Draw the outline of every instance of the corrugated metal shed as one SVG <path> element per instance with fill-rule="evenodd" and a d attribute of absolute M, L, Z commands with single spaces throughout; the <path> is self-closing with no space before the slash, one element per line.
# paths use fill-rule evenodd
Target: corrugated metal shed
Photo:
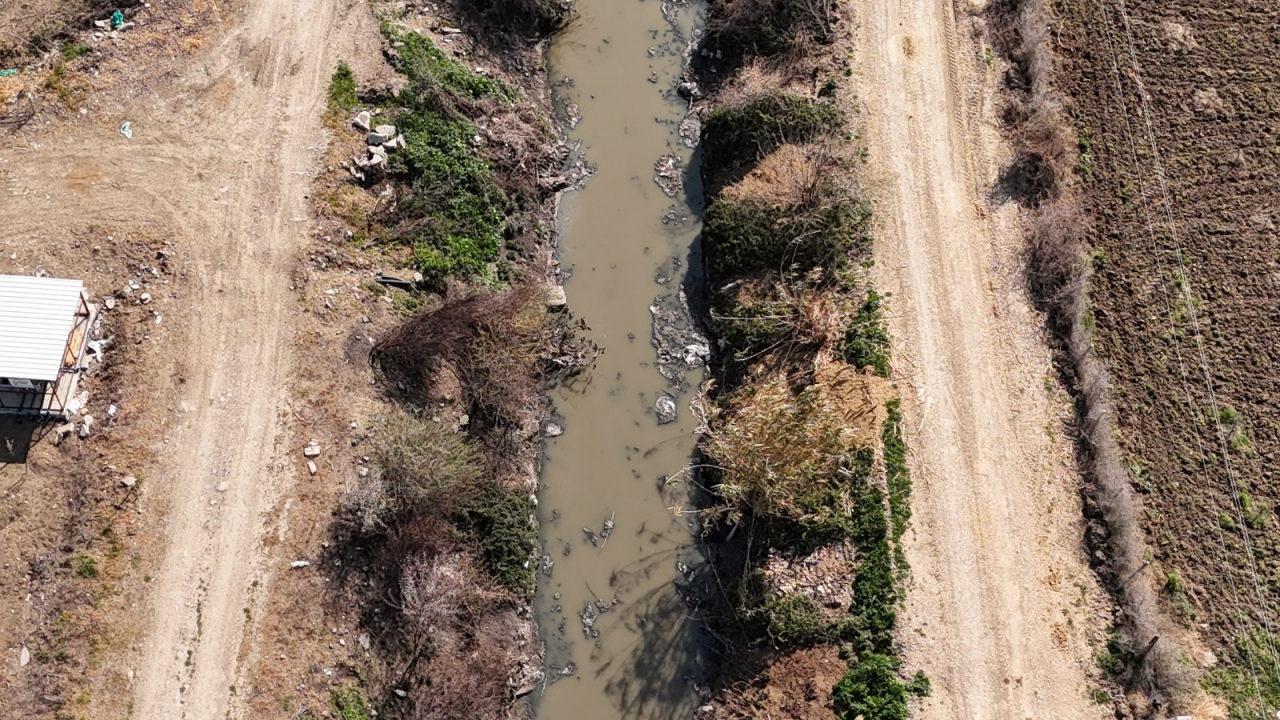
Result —
<path fill-rule="evenodd" d="M 56 381 L 61 368 L 70 333 L 75 325 L 83 284 L 78 280 L 37 277 L 0 275 L 0 378 L 13 378 L 40 381 Z"/>

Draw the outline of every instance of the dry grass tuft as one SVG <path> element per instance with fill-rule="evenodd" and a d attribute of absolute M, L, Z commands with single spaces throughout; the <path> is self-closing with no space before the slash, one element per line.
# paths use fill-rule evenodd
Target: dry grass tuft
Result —
<path fill-rule="evenodd" d="M 875 405 L 857 402 L 857 396 L 819 382 L 795 392 L 784 374 L 778 373 L 753 383 L 727 399 L 724 410 L 715 410 L 704 436 L 704 449 L 721 473 L 717 490 L 726 505 L 716 510 L 736 524 L 746 510 L 755 515 L 804 520 L 810 507 L 821 504 L 812 500 L 841 492 L 845 483 L 839 472 L 856 446 L 856 439 L 875 421 Z"/>

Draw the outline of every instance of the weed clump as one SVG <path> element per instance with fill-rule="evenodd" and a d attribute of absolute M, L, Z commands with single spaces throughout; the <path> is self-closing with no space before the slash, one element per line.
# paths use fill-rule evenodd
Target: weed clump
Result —
<path fill-rule="evenodd" d="M 482 457 L 476 446 L 462 433 L 442 422 L 405 413 L 396 413 L 376 421 L 371 429 L 371 459 L 379 475 L 379 480 L 387 485 L 391 496 L 401 505 L 408 508 L 419 508 L 446 505 L 467 494 L 479 482 L 482 471 Z"/>
<path fill-rule="evenodd" d="M 890 372 L 889 357 L 889 335 L 884 323 L 882 306 L 882 296 L 873 289 L 869 289 L 865 300 L 851 320 L 844 336 L 842 354 L 846 362 L 857 368 L 869 368 L 878 376 L 887 378 Z"/>
<path fill-rule="evenodd" d="M 479 484 L 463 501 L 452 519 L 468 541 L 474 544 L 487 571 L 501 585 L 517 596 L 527 600 L 532 597 L 535 585 L 535 572 L 532 558 L 537 546 L 537 532 L 532 520 L 534 509 L 533 501 L 527 494 L 519 493 L 496 482 L 490 481 Z"/>
<path fill-rule="evenodd" d="M 328 91 L 328 105 L 330 110 L 334 112 L 347 112 L 355 108 L 358 103 L 356 79 L 350 66 L 344 61 L 340 61 L 331 78 Z"/>
<path fill-rule="evenodd" d="M 843 113 L 832 103 L 815 101 L 786 92 L 768 92 L 748 98 L 741 103 L 717 108 L 708 115 L 702 126 L 703 162 L 703 176 L 712 180 L 722 178 L 763 158 L 784 144 L 807 143 L 836 131 L 843 124 Z"/>

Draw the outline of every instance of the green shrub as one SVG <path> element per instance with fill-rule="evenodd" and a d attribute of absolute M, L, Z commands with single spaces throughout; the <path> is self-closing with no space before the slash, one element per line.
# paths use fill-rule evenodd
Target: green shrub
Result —
<path fill-rule="evenodd" d="M 454 516 L 454 522 L 466 538 L 476 546 L 478 555 L 489 573 L 502 585 L 520 597 L 527 599 L 531 598 L 535 587 L 535 574 L 532 559 L 537 546 L 537 532 L 530 519 L 534 511 L 533 501 L 527 495 L 508 488 L 495 481 L 489 480 L 481 483 L 463 500 Z"/>
<path fill-rule="evenodd" d="M 396 49 L 395 67 L 407 76 L 409 85 L 395 98 L 401 109 L 393 116 L 398 130 L 404 134 L 407 148 L 390 156 L 389 173 L 409 187 L 409 192 L 397 202 L 392 237 L 413 247 L 413 263 L 428 282 L 440 286 L 448 276 L 495 278 L 494 265 L 500 260 L 509 203 L 490 164 L 472 142 L 478 131 L 466 114 L 482 115 L 482 101 L 509 102 L 515 95 L 504 83 L 479 75 L 448 56 L 425 37 L 384 20 L 381 30 Z"/>
<path fill-rule="evenodd" d="M 871 652 L 862 654 L 834 688 L 833 695 L 837 717 L 843 720 L 907 720 L 907 688 L 897 676 L 898 663 L 892 656 L 880 653 Z"/>
<path fill-rule="evenodd" d="M 86 579 L 92 579 L 97 577 L 99 573 L 96 558 L 86 554 L 81 554 L 74 557 L 72 563 L 73 573 L 78 577 Z"/>
<path fill-rule="evenodd" d="M 340 688 L 336 688 L 331 691 L 331 701 L 340 720 L 370 720 L 370 715 L 367 708 L 367 703 L 361 691 L 357 688 L 350 686 L 345 686 Z"/>
<path fill-rule="evenodd" d="M 714 283 L 766 269 L 801 272 L 819 266 L 832 271 L 844 265 L 853 251 L 868 242 L 869 208 L 833 182 L 824 182 L 815 201 L 781 206 L 764 199 L 718 196 L 708 207 L 704 218 L 703 239 L 707 269 Z"/>
<path fill-rule="evenodd" d="M 355 76 L 349 65 L 344 61 L 339 61 L 336 69 L 331 78 L 328 91 L 328 105 L 331 110 L 337 112 L 346 112 L 355 108 L 358 103 L 357 90 Z"/>
<path fill-rule="evenodd" d="M 844 122 L 843 114 L 833 103 L 813 101 L 791 93 L 777 92 L 755 97 L 742 104 L 719 107 L 708 115 L 702 126 L 703 170 L 705 177 L 718 177 L 724 172 L 754 163 L 785 143 L 802 144 L 838 130 Z"/>
<path fill-rule="evenodd" d="M 906 459 L 906 446 L 902 431 L 901 401 L 895 398 L 886 403 L 887 416 L 881 435 L 884 459 L 891 527 L 892 532 L 891 539 L 899 577 L 904 577 L 907 571 L 907 563 L 901 540 L 907 528 L 911 515 L 910 496 L 912 485 Z"/>
<path fill-rule="evenodd" d="M 398 26 L 390 20 L 382 20 L 381 32 L 395 50 L 394 68 L 407 76 L 410 82 L 409 91 L 421 95 L 424 91 L 437 90 L 457 97 L 475 100 L 490 97 L 506 101 L 513 99 L 515 92 L 503 82 L 476 73 L 460 62 L 448 56 L 429 39 L 421 34 Z"/>
<path fill-rule="evenodd" d="M 875 289 L 870 289 L 864 302 L 851 320 L 845 334 L 842 351 L 845 361 L 857 368 L 871 368 L 876 375 L 887 378 L 890 372 L 889 355 L 889 337 L 883 318 L 882 297 Z"/>

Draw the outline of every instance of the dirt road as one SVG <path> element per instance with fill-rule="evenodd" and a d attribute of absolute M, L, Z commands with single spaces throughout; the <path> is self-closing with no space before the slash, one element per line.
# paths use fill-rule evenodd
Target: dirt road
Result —
<path fill-rule="evenodd" d="M 207 162 L 191 169 L 205 176 L 196 204 L 199 290 L 196 329 L 186 351 L 190 375 L 183 385 L 182 418 L 172 449 L 172 505 L 169 517 L 170 549 L 156 580 L 152 601 L 153 625 L 140 659 L 136 700 L 137 718 L 225 718 L 249 608 L 249 584 L 265 574 L 257 565 L 265 512 L 288 486 L 295 472 L 280 444 L 287 380 L 293 359 L 289 354 L 293 305 L 289 274 L 307 229 L 306 193 L 322 135 L 319 121 L 332 64 L 328 42 L 337 18 L 337 0 L 300 3 L 283 0 L 260 0 L 250 5 L 240 25 L 191 70 L 193 109 L 170 120 L 157 118 L 156 127 L 176 122 L 187 147 L 203 146 Z"/>
<path fill-rule="evenodd" d="M 130 88 L 120 110 L 133 124 L 131 141 L 100 121 L 14 149 L 11 173 L 26 189 L 26 203 L 12 213 L 14 236 L 39 236 L 48 217 L 62 223 L 70 216 L 173 229 L 182 260 L 188 263 L 191 307 L 167 309 L 170 318 L 190 317 L 186 343 L 166 350 L 178 355 L 179 377 L 147 379 L 166 386 L 171 407 L 147 410 L 168 415 L 169 430 L 160 442 L 158 470 L 143 479 L 149 496 L 169 499 L 162 531 L 168 542 L 146 598 L 138 598 L 148 631 L 128 663 L 134 691 L 131 717 L 143 720 L 238 718 L 232 689 L 236 684 L 245 625 L 275 568 L 263 567 L 261 542 L 269 511 L 290 487 L 301 457 L 283 443 L 288 422 L 286 386 L 296 359 L 290 353 L 296 303 L 290 279 L 310 223 L 306 196 L 324 138 L 321 120 L 343 3 L 338 0 L 252 0 L 238 14 L 223 17 L 231 26 L 161 83 Z M 80 194 L 69 192 L 64 180 L 87 175 L 96 181 Z"/>
<path fill-rule="evenodd" d="M 906 667 L 926 670 L 935 689 L 918 718 L 1103 718 L 1110 712 L 1089 699 L 1093 652 L 1087 642 L 1103 633 L 1093 614 L 1104 603 L 1081 550 L 1080 503 L 1068 445 L 1058 430 L 1067 414 L 1061 392 L 1051 392 L 1051 366 L 1038 319 L 1031 311 L 1021 289 L 1018 234 L 1014 207 L 990 208 L 987 199 L 1002 153 L 994 117 L 994 71 L 981 64 L 969 31 L 946 0 L 875 0 L 858 6 L 861 37 L 856 45 L 872 187 L 881 224 L 876 255 L 880 283 L 890 292 L 896 375 L 907 386 L 909 443 L 916 484 L 908 552 L 912 570 L 903 635 Z"/>

